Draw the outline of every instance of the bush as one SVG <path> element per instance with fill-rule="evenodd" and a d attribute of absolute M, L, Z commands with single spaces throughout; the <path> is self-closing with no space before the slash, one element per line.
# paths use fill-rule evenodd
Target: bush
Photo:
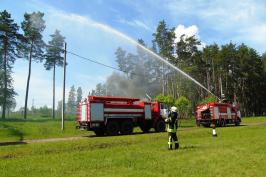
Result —
<path fill-rule="evenodd" d="M 207 104 L 209 102 L 215 102 L 216 100 L 215 96 L 211 95 L 208 96 L 204 98 L 200 101 L 200 104 Z"/>
<path fill-rule="evenodd" d="M 191 114 L 191 104 L 190 102 L 186 97 L 182 96 L 180 97 L 176 100 L 175 105 L 177 108 L 179 112 L 181 118 L 189 117 Z"/>
<path fill-rule="evenodd" d="M 155 100 L 159 102 L 165 103 L 166 105 L 170 107 L 174 105 L 175 104 L 175 100 L 173 96 L 171 95 L 164 96 L 163 94 L 160 94 L 156 96 Z"/>

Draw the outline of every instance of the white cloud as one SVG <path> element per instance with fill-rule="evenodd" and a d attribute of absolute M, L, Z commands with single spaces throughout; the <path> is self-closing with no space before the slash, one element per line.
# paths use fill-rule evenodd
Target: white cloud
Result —
<path fill-rule="evenodd" d="M 180 41 L 180 37 L 183 35 L 185 35 L 185 37 L 189 37 L 194 36 L 198 38 L 199 38 L 199 34 L 198 36 L 199 31 L 197 26 L 196 25 L 188 26 L 187 28 L 183 25 L 179 24 L 175 29 L 174 34 L 175 32 L 176 40 L 175 38 L 175 43 Z"/>
<path fill-rule="evenodd" d="M 258 25 L 252 26 L 250 28 L 246 29 L 241 29 L 240 32 L 244 37 L 245 35 L 247 39 L 248 37 L 251 41 L 256 42 L 263 44 L 265 44 L 266 38 L 266 24 L 262 24 Z"/>
<path fill-rule="evenodd" d="M 175 43 L 179 42 L 180 41 L 180 37 L 183 35 L 185 35 L 185 38 L 192 37 L 190 36 L 195 36 L 196 38 L 200 40 L 199 31 L 198 27 L 195 25 L 193 25 L 186 27 L 183 25 L 179 24 L 175 29 L 174 34 L 175 32 Z M 206 46 L 206 43 L 201 41 L 201 45 L 198 46 L 198 49 L 201 50 Z"/>
<path fill-rule="evenodd" d="M 123 24 L 126 24 L 130 26 L 135 27 L 142 28 L 149 31 L 152 31 L 152 29 L 147 25 L 143 22 L 137 19 L 131 20 L 133 21 L 126 20 L 122 18 L 121 18 L 117 21 Z"/>
<path fill-rule="evenodd" d="M 219 29 L 221 26 L 225 27 L 229 27 L 236 24 L 233 23 L 242 24 L 249 23 L 251 19 L 256 20 L 259 18 L 260 13 L 263 9 L 260 4 L 255 1 L 251 0 L 239 1 L 232 2 L 231 0 L 225 0 L 221 1 L 217 0 L 207 1 L 198 0 L 187 2 L 189 1 L 179 1 L 170 1 L 166 3 L 166 7 L 174 17 L 175 16 L 182 14 L 185 16 L 193 16 L 204 21 L 208 23 L 212 23 L 216 24 L 210 27 Z"/>
<path fill-rule="evenodd" d="M 259 24 L 252 26 L 249 28 L 240 29 L 239 32 L 239 36 L 237 36 L 233 39 L 238 40 L 240 40 L 251 43 L 251 44 L 255 46 L 255 45 L 260 46 L 259 48 L 263 53 L 266 49 L 266 42 L 265 44 L 266 38 L 266 24 Z"/>
<path fill-rule="evenodd" d="M 191 20 L 189 19 L 195 20 L 201 28 L 203 26 L 205 31 L 212 33 L 212 38 L 213 42 L 220 42 L 218 41 L 228 42 L 232 40 L 239 43 L 244 42 L 257 48 L 257 49 L 266 48 L 265 39 L 266 33 L 265 29 L 266 19 L 265 12 L 266 4 L 264 1 L 254 0 L 235 1 L 227 0 L 219 1 L 221 0 L 204 1 L 200 0 L 190 1 L 180 0 L 182 1 L 173 1 L 169 0 L 165 5 L 165 7 L 169 12 L 173 20 L 179 18 Z M 208 37 L 208 33 L 204 35 Z M 215 31 L 217 34 L 215 35 Z"/>

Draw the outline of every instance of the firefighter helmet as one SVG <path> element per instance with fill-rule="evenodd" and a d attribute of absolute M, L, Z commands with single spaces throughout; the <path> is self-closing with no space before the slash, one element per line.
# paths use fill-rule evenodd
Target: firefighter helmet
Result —
<path fill-rule="evenodd" d="M 171 112 L 177 112 L 177 107 L 173 106 L 172 108 L 171 106 Z"/>

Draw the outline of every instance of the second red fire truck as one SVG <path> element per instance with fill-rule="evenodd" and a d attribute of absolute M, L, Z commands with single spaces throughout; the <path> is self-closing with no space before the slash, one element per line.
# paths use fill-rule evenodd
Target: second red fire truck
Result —
<path fill-rule="evenodd" d="M 94 96 L 88 96 L 85 100 L 80 103 L 77 108 L 77 128 L 84 129 L 91 131 L 94 131 L 96 135 L 105 135 L 132 134 L 134 127 L 139 126 L 143 132 L 148 132 L 152 127 L 158 132 L 165 131 L 165 124 L 164 119 L 167 114 L 167 110 L 163 104 L 158 102 L 144 102 L 137 98 L 110 97 Z"/>
<path fill-rule="evenodd" d="M 197 106 L 196 113 L 196 123 L 198 126 L 202 125 L 206 127 L 208 127 L 212 124 L 214 124 L 217 126 L 226 126 L 226 124 L 235 124 L 236 126 L 240 124 L 241 120 L 241 116 L 239 111 L 234 105 L 229 103 L 210 102 L 208 103 Z"/>

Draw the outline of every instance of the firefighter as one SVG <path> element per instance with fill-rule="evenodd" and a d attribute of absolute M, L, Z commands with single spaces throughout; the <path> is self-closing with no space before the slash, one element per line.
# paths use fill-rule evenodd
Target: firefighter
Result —
<path fill-rule="evenodd" d="M 180 148 L 179 147 L 179 145 L 176 133 L 177 129 L 177 115 L 178 117 L 177 112 L 177 108 L 173 106 L 172 108 L 171 106 L 170 114 L 169 114 L 167 119 L 165 121 L 167 125 L 168 139 L 168 149 L 171 150 L 173 149 L 173 145 L 175 150 L 176 149 Z"/>

